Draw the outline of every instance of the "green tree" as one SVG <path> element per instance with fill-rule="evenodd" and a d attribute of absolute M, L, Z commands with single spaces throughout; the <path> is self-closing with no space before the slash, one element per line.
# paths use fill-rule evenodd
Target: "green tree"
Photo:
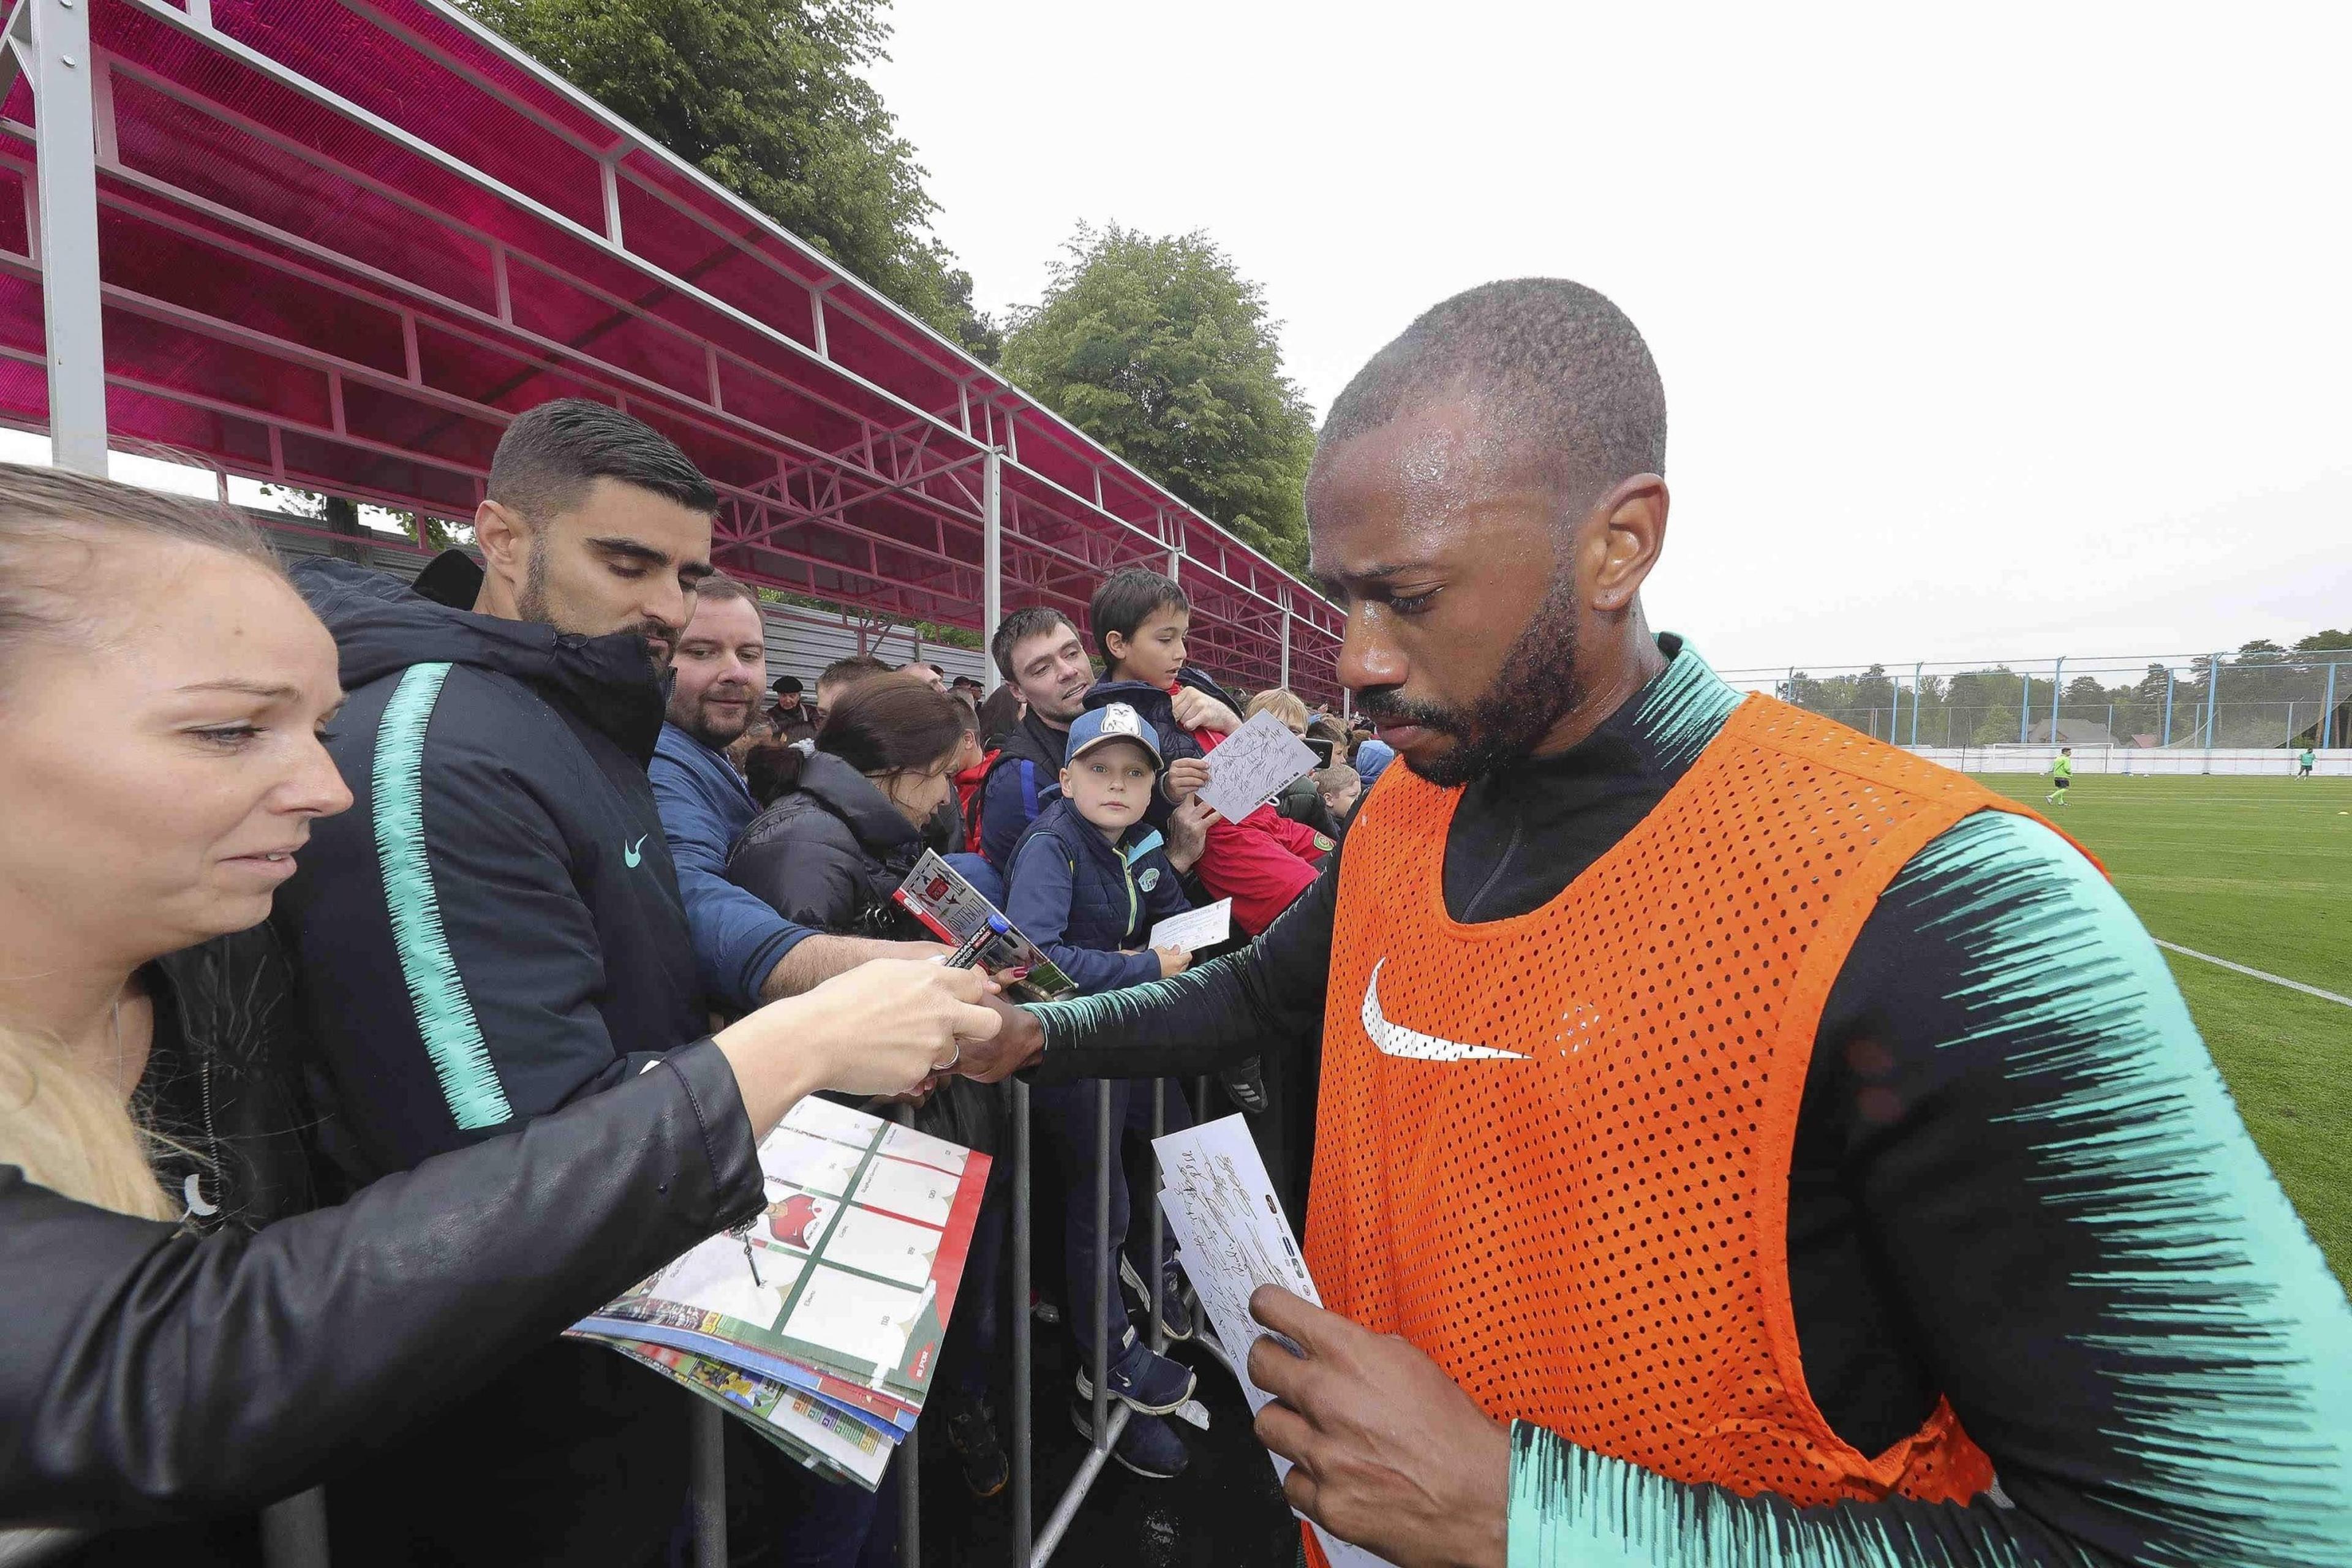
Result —
<path fill-rule="evenodd" d="M 617 113 L 979 357 L 992 361 L 1002 333 L 972 303 L 972 281 L 929 230 L 937 207 L 923 185 L 924 172 L 864 71 L 885 55 L 887 0 L 459 0 L 478 17 Z"/>
<path fill-rule="evenodd" d="M 1099 231 L 1081 225 L 1037 305 L 1015 311 L 1002 361 L 1010 378 L 1203 513 L 1292 570 L 1306 563 L 1303 482 L 1315 443 L 1313 417 L 1297 385 L 1284 374 L 1276 331 L 1259 286 L 1243 278 L 1227 254 L 1202 232 L 1155 237 L 1113 225 Z"/>
<path fill-rule="evenodd" d="M 2294 645 L 2298 651 L 2315 652 L 2352 650 L 2352 630 L 2327 629 L 2302 638 Z"/>

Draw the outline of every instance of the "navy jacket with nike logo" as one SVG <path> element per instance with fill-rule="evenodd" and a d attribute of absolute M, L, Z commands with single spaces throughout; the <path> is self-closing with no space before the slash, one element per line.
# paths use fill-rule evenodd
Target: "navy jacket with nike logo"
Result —
<path fill-rule="evenodd" d="M 479 570 L 463 556 L 443 556 L 413 590 L 386 575 L 332 560 L 303 562 L 292 575 L 337 640 L 348 701 L 329 747 L 356 799 L 352 811 L 320 821 L 276 910 L 298 965 L 302 1000 L 330 1112 L 326 1137 L 336 1161 L 354 1180 L 367 1181 L 564 1106 L 707 1033 L 697 968 L 669 850 L 646 772 L 663 718 L 664 691 L 641 638 L 631 633 L 591 639 L 468 612 Z"/>

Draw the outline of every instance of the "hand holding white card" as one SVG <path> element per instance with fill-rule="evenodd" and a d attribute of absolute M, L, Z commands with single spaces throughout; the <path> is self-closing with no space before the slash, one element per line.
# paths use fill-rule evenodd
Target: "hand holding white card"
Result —
<path fill-rule="evenodd" d="M 1306 743 L 1269 712 L 1263 711 L 1231 734 L 1205 757 L 1211 781 L 1199 791 L 1199 797 L 1227 820 L 1237 822 L 1289 784 L 1315 769 L 1318 758 Z"/>
<path fill-rule="evenodd" d="M 1227 1350 L 1253 1415 L 1272 1399 L 1246 1375 L 1249 1346 L 1266 1331 L 1249 1315 L 1248 1299 L 1259 1285 L 1276 1285 L 1318 1306 L 1321 1301 L 1242 1116 L 1235 1114 L 1154 1140 L 1163 1185 L 1159 1196 L 1188 1277 L 1193 1284 L 1220 1344 Z M 1383 1559 L 1334 1537 L 1317 1524 L 1318 1540 L 1331 1568 L 1391 1568 Z M 1279 1479 L 1290 1468 L 1283 1458 L 1270 1454 Z"/>
<path fill-rule="evenodd" d="M 1229 898 L 1173 916 L 1157 923 L 1152 929 L 1147 944 L 1152 948 L 1179 948 L 1192 953 L 1230 940 L 1232 901 Z"/>

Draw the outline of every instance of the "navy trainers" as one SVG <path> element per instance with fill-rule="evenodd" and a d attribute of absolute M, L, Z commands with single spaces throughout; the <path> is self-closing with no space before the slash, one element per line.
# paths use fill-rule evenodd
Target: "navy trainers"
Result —
<path fill-rule="evenodd" d="M 1193 1322 L 1183 1297 L 1184 1278 L 1172 1258 L 1162 1268 L 1162 1293 L 1160 1311 L 1160 1326 L 1167 1340 L 1173 1342 L 1188 1341 L 1193 1336 Z M 1150 1294 L 1139 1272 L 1122 1252 L 1119 1264 L 1121 1283 L 1130 1310 L 1150 1312 Z"/>
<path fill-rule="evenodd" d="M 1131 1413 L 1113 1449 L 1113 1457 L 1125 1469 L 1147 1479 L 1170 1479 L 1183 1472 L 1189 1461 L 1189 1452 L 1171 1424 L 1155 1415 Z M 1081 1436 L 1093 1442 L 1092 1405 L 1081 1403 L 1071 1409 L 1073 1424 Z"/>
<path fill-rule="evenodd" d="M 1120 1352 L 1110 1361 L 1106 1378 L 1110 1394 L 1146 1414 L 1163 1415 L 1173 1411 L 1193 1395 L 1196 1375 L 1185 1366 L 1153 1352 L 1129 1329 L 1124 1332 Z M 1089 1355 L 1082 1357 L 1076 1382 L 1079 1397 L 1091 1401 L 1094 1393 Z"/>

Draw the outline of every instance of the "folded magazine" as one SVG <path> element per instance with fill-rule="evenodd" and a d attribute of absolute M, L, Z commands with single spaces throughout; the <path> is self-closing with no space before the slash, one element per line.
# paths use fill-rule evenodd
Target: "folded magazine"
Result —
<path fill-rule="evenodd" d="M 934 851 L 926 851 L 893 894 L 894 900 L 942 940 L 953 945 L 974 944 L 974 966 L 985 969 L 1004 984 L 1016 1001 L 1051 1001 L 1074 994 L 1076 986 L 982 894 Z"/>
<path fill-rule="evenodd" d="M 740 1416 L 808 1468 L 873 1489 L 894 1446 L 912 1431 L 931 1382 L 969 1249 L 990 1163 L 988 1156 L 814 1096 L 797 1105 L 758 1150 L 769 1203 L 750 1223 L 706 1240 L 575 1326 L 573 1336 L 606 1343 Z"/>

